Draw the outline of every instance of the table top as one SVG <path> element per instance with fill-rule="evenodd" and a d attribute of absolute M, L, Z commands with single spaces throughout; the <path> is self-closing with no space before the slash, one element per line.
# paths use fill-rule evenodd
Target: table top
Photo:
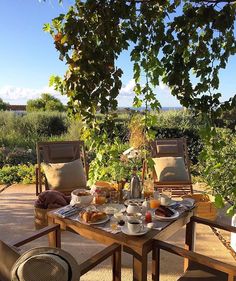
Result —
<path fill-rule="evenodd" d="M 145 234 L 141 236 L 130 236 L 125 234 L 121 232 L 114 234 L 106 231 L 93 225 L 85 224 L 70 218 L 63 218 L 57 215 L 54 210 L 48 213 L 49 222 L 53 223 L 57 223 L 61 224 L 62 228 L 72 230 L 87 238 L 95 240 L 102 243 L 107 244 L 117 242 L 125 246 L 140 249 L 144 247 L 148 247 L 152 242 L 154 238 L 159 239 L 166 239 L 176 232 L 182 227 L 188 223 L 193 215 L 193 210 L 183 212 L 176 220 L 170 221 L 160 230 L 152 229 Z"/>

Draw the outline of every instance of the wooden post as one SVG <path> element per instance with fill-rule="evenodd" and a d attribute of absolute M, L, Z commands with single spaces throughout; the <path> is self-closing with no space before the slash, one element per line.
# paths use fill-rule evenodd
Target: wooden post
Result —
<path fill-rule="evenodd" d="M 54 247 L 61 248 L 61 232 L 60 228 L 57 228 L 57 229 L 49 233 L 48 234 L 48 242 L 50 247 Z M 52 218 L 48 217 L 49 226 L 50 225 L 54 223 L 54 220 Z"/>
<path fill-rule="evenodd" d="M 152 253 L 152 280 L 155 281 L 159 281 L 160 273 L 160 249 L 158 247 L 154 246 L 152 247 L 154 247 Z"/>
<path fill-rule="evenodd" d="M 116 281 L 120 281 L 121 279 L 121 251 L 117 250 L 116 250 L 112 256 L 112 271 L 113 279 L 111 280 Z"/>
<path fill-rule="evenodd" d="M 186 226 L 185 246 L 185 249 L 192 251 L 196 250 L 195 249 L 195 240 L 196 236 L 195 229 L 195 225 L 196 225 L 194 221 L 190 221 Z M 189 261 L 186 257 L 184 260 L 184 271 L 186 271 L 189 265 Z"/>

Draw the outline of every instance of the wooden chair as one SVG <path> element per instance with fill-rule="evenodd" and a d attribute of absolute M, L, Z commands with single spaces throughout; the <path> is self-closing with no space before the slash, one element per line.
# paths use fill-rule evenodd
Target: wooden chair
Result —
<path fill-rule="evenodd" d="M 16 260 L 20 257 L 20 253 L 18 251 L 16 247 L 19 247 L 36 239 L 48 234 L 55 235 L 56 237 L 55 241 L 56 241 L 55 247 L 61 248 L 60 225 L 52 225 L 40 230 L 31 235 L 26 236 L 22 239 L 13 242 L 8 244 L 5 243 L 0 240 L 0 281 L 10 281 L 11 268 L 12 268 Z M 80 276 L 83 275 L 108 258 L 112 256 L 112 263 L 113 281 L 121 281 L 121 246 L 116 244 L 112 244 L 82 263 L 78 265 L 78 269 Z"/>
<path fill-rule="evenodd" d="M 180 181 L 176 180 L 166 181 L 160 181 L 158 178 L 154 168 L 152 172 L 153 173 L 154 185 L 161 193 L 163 187 L 167 187 L 172 189 L 172 196 L 179 196 L 191 193 L 192 195 L 193 191 L 191 178 L 190 167 L 190 163 L 188 155 L 186 140 L 185 138 L 179 138 L 177 139 L 160 139 L 150 142 L 149 146 L 150 154 L 151 158 L 160 158 L 164 159 L 164 157 L 183 157 L 184 163 L 188 177 L 188 180 Z M 143 180 L 147 171 L 147 164 L 145 160 L 143 166 L 143 170 L 142 174 Z"/>
<path fill-rule="evenodd" d="M 53 142 L 38 142 L 36 146 L 37 159 L 36 176 L 36 195 L 42 192 L 43 188 L 42 189 L 43 181 L 43 175 L 41 165 L 42 162 L 49 163 L 65 163 L 73 161 L 77 159 L 81 159 L 82 160 L 86 176 L 88 176 L 88 169 L 83 141 L 55 141 Z M 45 189 L 48 190 L 49 188 L 48 183 L 46 177 L 44 177 Z"/>
<path fill-rule="evenodd" d="M 154 269 L 153 276 L 155 276 L 155 280 L 160 280 L 160 249 L 180 256 L 185 258 L 185 273 L 176 281 L 236 281 L 236 266 L 225 263 L 203 255 L 198 253 L 194 252 L 194 242 L 188 250 L 176 246 L 162 241 L 156 240 L 154 243 L 153 257 L 154 263 Z M 215 222 L 204 219 L 197 217 L 192 217 L 191 220 L 192 227 L 195 227 L 195 223 L 200 223 L 212 227 L 236 233 L 236 228 L 228 225 L 215 223 Z M 188 241 L 189 237 L 187 235 L 186 238 Z M 190 234 L 186 232 L 186 235 Z"/>

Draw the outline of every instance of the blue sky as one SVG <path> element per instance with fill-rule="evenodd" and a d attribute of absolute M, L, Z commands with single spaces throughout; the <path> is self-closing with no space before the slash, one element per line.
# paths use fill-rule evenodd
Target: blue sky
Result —
<path fill-rule="evenodd" d="M 42 92 L 49 92 L 59 98 L 66 103 L 66 97 L 62 97 L 47 86 L 51 74 L 63 75 L 66 69 L 65 64 L 58 59 L 58 54 L 54 46 L 53 41 L 50 35 L 42 30 L 43 24 L 49 22 L 61 13 L 66 13 L 68 6 L 74 2 L 73 0 L 64 0 L 63 5 L 59 5 L 57 0 L 49 0 L 40 3 L 40 0 L 1 0 L 0 3 L 0 83 L 0 98 L 12 104 L 26 104 L 28 99 L 39 97 Z M 133 97 L 132 92 L 132 88 L 134 84 L 132 80 L 132 66 L 127 56 L 127 51 L 121 55 L 118 61 L 118 65 L 124 70 L 123 80 L 123 86 L 118 100 L 120 106 L 131 106 Z M 231 58 L 226 70 L 221 72 L 220 79 L 221 84 L 220 89 L 224 95 L 222 99 L 227 99 L 236 93 L 235 73 L 236 65 L 236 56 Z M 156 91 L 163 107 L 166 106 L 178 106 L 178 101 L 170 95 L 169 90 L 165 85 L 161 85 Z"/>

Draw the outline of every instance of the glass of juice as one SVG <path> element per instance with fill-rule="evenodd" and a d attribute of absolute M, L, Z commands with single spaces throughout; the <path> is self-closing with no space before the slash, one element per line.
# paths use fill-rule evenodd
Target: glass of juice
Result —
<path fill-rule="evenodd" d="M 106 203 L 106 192 L 102 191 L 101 191 L 97 193 L 95 197 L 95 204 L 101 205 Z"/>
<path fill-rule="evenodd" d="M 158 199 L 156 199 L 152 197 L 151 199 L 150 197 L 150 207 L 151 209 L 155 209 L 159 207 L 160 205 L 160 200 Z"/>

